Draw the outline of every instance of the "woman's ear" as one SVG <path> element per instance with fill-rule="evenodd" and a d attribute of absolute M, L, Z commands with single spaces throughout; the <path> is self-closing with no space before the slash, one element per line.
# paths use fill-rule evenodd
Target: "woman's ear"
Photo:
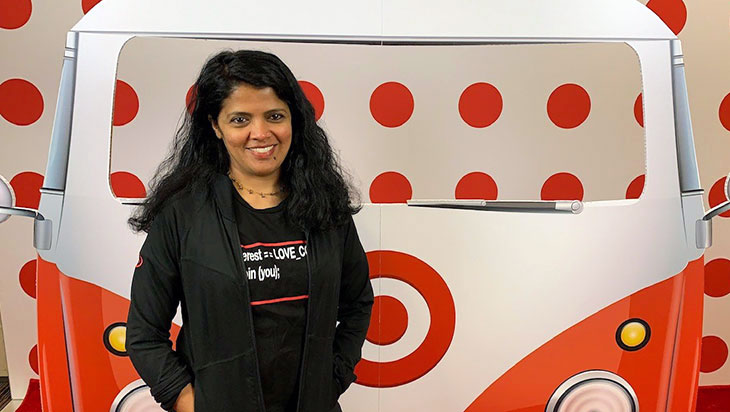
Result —
<path fill-rule="evenodd" d="M 218 139 L 222 139 L 222 134 L 217 123 L 217 120 L 212 118 L 212 116 L 208 114 L 208 119 Z"/>

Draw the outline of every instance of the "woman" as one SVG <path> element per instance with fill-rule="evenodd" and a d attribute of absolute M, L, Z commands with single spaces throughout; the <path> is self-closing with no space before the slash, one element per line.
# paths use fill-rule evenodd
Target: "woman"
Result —
<path fill-rule="evenodd" d="M 171 151 L 153 179 L 151 194 L 129 222 L 136 231 L 148 231 L 133 279 L 127 327 L 127 350 L 135 367 L 165 411 L 223 412 L 227 411 L 306 412 L 340 411 L 337 399 L 356 378 L 353 372 L 368 328 L 373 297 L 366 258 L 353 222 L 352 190 L 344 178 L 324 131 L 315 123 L 314 112 L 290 70 L 274 55 L 257 51 L 224 51 L 211 58 L 204 66 L 195 84 L 196 95 Z M 179 303 L 183 322 L 173 351 L 168 332 Z"/>

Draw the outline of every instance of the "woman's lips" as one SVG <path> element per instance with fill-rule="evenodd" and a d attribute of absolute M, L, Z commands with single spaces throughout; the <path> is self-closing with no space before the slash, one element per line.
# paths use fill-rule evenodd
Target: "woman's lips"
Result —
<path fill-rule="evenodd" d="M 246 149 L 251 152 L 254 157 L 258 159 L 266 159 L 272 156 L 275 148 L 276 144 L 271 145 L 263 147 L 251 148 Z"/>

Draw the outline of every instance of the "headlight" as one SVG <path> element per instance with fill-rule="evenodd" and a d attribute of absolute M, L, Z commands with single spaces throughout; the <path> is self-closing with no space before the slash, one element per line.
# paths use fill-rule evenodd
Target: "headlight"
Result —
<path fill-rule="evenodd" d="M 638 401 L 633 389 L 622 377 L 607 371 L 586 371 L 572 377 L 559 386 L 551 397 L 546 407 L 546 412 L 639 412 Z"/>
<path fill-rule="evenodd" d="M 159 405 L 150 394 L 149 388 L 141 379 L 131 383 L 118 394 L 111 406 L 110 412 L 164 412 Z"/>

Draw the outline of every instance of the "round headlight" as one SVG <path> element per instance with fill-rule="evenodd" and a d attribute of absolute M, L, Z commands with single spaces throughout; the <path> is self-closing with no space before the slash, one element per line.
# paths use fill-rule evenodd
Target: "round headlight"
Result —
<path fill-rule="evenodd" d="M 133 382 L 123 389 L 117 396 L 111 406 L 110 412 L 164 412 L 159 405 L 150 394 L 149 388 L 141 379 Z"/>
<path fill-rule="evenodd" d="M 572 377 L 564 382 L 553 394 L 546 407 L 546 412 L 638 412 L 638 401 L 632 388 L 624 379 L 610 372 L 604 371 L 587 371 Z"/>

